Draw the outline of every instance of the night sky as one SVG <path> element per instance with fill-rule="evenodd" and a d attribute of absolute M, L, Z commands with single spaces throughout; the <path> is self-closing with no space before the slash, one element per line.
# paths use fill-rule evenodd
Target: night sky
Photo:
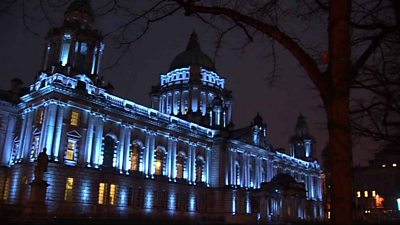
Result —
<path fill-rule="evenodd" d="M 219 51 L 215 61 L 218 74 L 226 78 L 226 88 L 232 90 L 234 99 L 233 112 L 233 120 L 236 128 L 248 126 L 258 111 L 268 125 L 269 139 L 275 148 L 281 147 L 287 149 L 289 137 L 293 135 L 297 117 L 301 112 L 306 118 L 309 126 L 310 132 L 317 140 L 317 154 L 320 159 L 320 153 L 327 142 L 326 121 L 320 98 L 317 92 L 303 70 L 291 56 L 276 44 L 276 52 L 278 56 L 276 68 L 277 77 L 271 86 L 269 82 L 273 69 L 272 47 L 265 37 L 256 37 L 255 41 L 242 51 L 238 49 L 245 37 L 240 31 L 231 34 L 227 37 Z M 143 38 L 136 42 L 118 64 L 109 69 L 104 69 L 110 66 L 121 52 L 116 49 L 117 45 L 111 35 L 105 39 L 105 54 L 102 60 L 102 69 L 100 73 L 106 81 L 110 81 L 115 88 L 114 94 L 150 107 L 149 93 L 152 85 L 158 84 L 160 73 L 166 73 L 174 57 L 184 50 L 191 32 L 195 30 L 198 34 L 202 51 L 214 59 L 215 45 L 215 32 L 195 18 L 186 17 L 181 12 L 174 16 L 152 25 L 150 30 Z M 39 37 L 29 32 L 23 24 L 19 8 L 15 6 L 9 14 L 0 14 L 0 26 L 2 31 L 0 37 L 0 60 L 2 81 L 0 85 L 0 89 L 8 89 L 12 78 L 19 76 L 27 86 L 32 82 L 35 75 L 40 69 L 45 43 L 44 38 L 51 25 L 44 19 L 28 19 L 29 26 Z M 118 20 L 109 16 L 96 19 L 95 27 L 104 33 L 108 32 L 118 24 Z M 355 150 L 354 158 L 355 164 L 365 164 L 366 159 L 370 158 L 369 150 L 359 145 Z M 316 32 L 318 26 L 301 34 L 308 41 L 320 41 L 325 39 L 325 32 Z M 60 8 L 49 14 L 58 26 L 63 22 L 61 18 L 65 9 Z M 39 9 L 31 9 L 31 13 L 40 13 Z M 290 24 L 291 28 L 297 24 Z"/>

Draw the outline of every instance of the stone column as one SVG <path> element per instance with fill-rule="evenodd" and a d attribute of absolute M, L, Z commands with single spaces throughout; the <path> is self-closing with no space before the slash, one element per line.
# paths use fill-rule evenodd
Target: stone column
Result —
<path fill-rule="evenodd" d="M 39 151 L 41 152 L 43 148 L 45 145 L 46 136 L 47 134 L 46 129 L 48 128 L 47 126 L 49 115 L 49 109 L 48 102 L 45 102 L 44 104 L 43 121 L 42 119 L 40 138 Z M 47 152 L 46 153 L 47 155 Z"/>
<path fill-rule="evenodd" d="M 125 137 L 124 156 L 124 168 L 123 168 L 126 173 L 130 168 L 130 163 L 129 159 L 131 146 L 131 131 L 132 127 L 131 126 L 127 126 L 126 128 Z"/>
<path fill-rule="evenodd" d="M 54 135 L 55 125 L 56 120 L 57 110 L 58 107 L 56 102 L 54 101 L 53 101 L 49 103 L 49 114 L 46 120 L 48 120 L 46 126 L 47 126 L 46 131 L 47 134 L 46 135 L 45 143 L 43 147 L 46 147 L 47 151 L 48 152 L 46 152 L 49 157 L 52 158 L 51 151 L 52 153 L 52 147 Z"/>
<path fill-rule="evenodd" d="M 253 188 L 257 188 L 258 186 L 260 173 L 259 170 L 259 159 L 256 155 L 255 159 L 255 163 L 254 166 L 255 166 L 254 170 L 254 174 L 255 176 L 254 177 Z"/>
<path fill-rule="evenodd" d="M 196 160 L 197 156 L 196 149 L 196 145 L 195 143 L 191 143 L 190 147 L 192 148 L 192 165 L 191 163 L 192 170 L 191 168 L 192 182 L 195 183 L 196 181 Z"/>
<path fill-rule="evenodd" d="M 33 120 L 34 112 L 33 110 L 29 110 L 27 113 L 27 119 L 26 123 L 24 127 L 25 131 L 23 134 L 23 142 L 20 142 L 20 145 L 22 145 L 22 149 L 21 151 L 22 157 L 26 159 L 26 161 L 29 161 L 31 150 L 31 146 L 33 127 Z"/>
<path fill-rule="evenodd" d="M 193 175 L 192 177 L 193 169 L 193 148 L 192 143 L 188 143 L 188 153 L 187 170 L 187 178 L 190 184 L 193 180 Z"/>
<path fill-rule="evenodd" d="M 96 120 L 95 116 L 91 113 L 89 113 L 88 117 L 88 124 L 86 136 L 85 147 L 85 162 L 87 166 L 90 166 L 93 152 L 92 153 L 93 145 L 93 137 L 95 120 Z"/>
<path fill-rule="evenodd" d="M 226 174 L 229 178 L 229 183 L 230 185 L 234 185 L 234 181 L 233 176 L 234 176 L 233 172 L 234 170 L 233 153 L 233 149 L 229 148 L 231 149 L 228 149 L 228 164 L 226 169 Z"/>
<path fill-rule="evenodd" d="M 237 185 L 237 181 L 236 177 L 237 179 L 236 163 L 236 159 L 237 151 L 236 149 L 232 149 L 232 167 L 231 171 L 232 175 L 232 185 L 237 186 L 238 184 Z"/>
<path fill-rule="evenodd" d="M 6 166 L 10 165 L 11 161 L 12 152 L 14 143 L 13 145 L 14 140 L 15 132 L 14 132 L 17 120 L 17 117 L 14 115 L 9 115 L 8 119 L 8 123 L 6 131 L 4 148 L 3 149 L 3 153 L 2 157 L 1 164 Z"/>
<path fill-rule="evenodd" d="M 246 154 L 244 151 L 242 154 L 242 169 L 241 186 L 243 187 L 247 187 L 247 169 Z"/>
<path fill-rule="evenodd" d="M 150 141 L 150 135 L 148 131 L 146 131 L 145 148 L 143 154 L 143 171 L 146 176 L 147 177 L 149 169 L 149 157 L 150 147 L 149 149 Z"/>
<path fill-rule="evenodd" d="M 101 155 L 102 148 L 103 142 L 103 120 L 102 115 L 97 115 L 95 121 L 95 137 L 94 144 L 92 152 L 92 163 L 96 168 L 102 164 Z"/>
<path fill-rule="evenodd" d="M 23 158 L 26 157 L 24 153 L 24 147 L 23 149 L 24 144 L 26 128 L 28 120 L 28 114 L 31 113 L 32 109 L 30 108 L 24 110 L 21 115 L 22 123 L 22 124 L 19 136 L 19 145 L 17 151 L 16 160 L 18 161 Z"/>
<path fill-rule="evenodd" d="M 122 171 L 123 167 L 124 148 L 125 146 L 125 135 L 126 129 L 125 125 L 121 123 L 120 126 L 119 139 L 117 149 L 117 167 L 120 172 Z"/>
<path fill-rule="evenodd" d="M 155 167 L 154 163 L 155 155 L 155 135 L 157 135 L 153 132 L 150 132 L 150 138 L 149 147 L 150 151 L 149 158 L 149 174 L 151 174 L 153 176 L 155 173 Z"/>
<path fill-rule="evenodd" d="M 64 109 L 65 109 L 63 104 L 60 104 L 58 108 L 56 124 L 55 130 L 55 134 L 52 152 L 53 152 L 53 156 L 55 161 L 59 161 L 59 155 L 63 155 L 61 154 L 60 153 L 61 137 L 62 133 L 63 123 Z"/>
<path fill-rule="evenodd" d="M 168 137 L 168 141 L 167 154 L 167 159 L 166 166 L 167 170 L 166 171 L 166 175 L 168 176 L 169 180 L 171 180 L 172 174 L 172 152 L 173 142 L 172 137 Z"/>
<path fill-rule="evenodd" d="M 210 169 L 211 152 L 211 148 L 207 147 L 206 150 L 206 180 L 207 186 L 209 185 Z"/>

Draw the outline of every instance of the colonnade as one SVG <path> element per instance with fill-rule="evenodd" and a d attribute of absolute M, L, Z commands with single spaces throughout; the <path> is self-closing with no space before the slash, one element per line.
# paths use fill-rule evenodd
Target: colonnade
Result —
<path fill-rule="evenodd" d="M 307 168 L 300 167 L 292 167 L 282 164 L 282 162 L 272 157 L 264 157 L 245 151 L 235 148 L 231 148 L 228 152 L 228 160 L 226 174 L 226 185 L 237 186 L 248 188 L 260 188 L 260 184 L 263 182 L 270 182 L 273 177 L 280 173 L 286 173 L 291 175 L 297 182 L 304 183 L 307 194 L 307 199 L 322 201 L 322 191 L 320 175 L 311 171 Z"/>
<path fill-rule="evenodd" d="M 211 148 L 199 143 L 190 141 L 184 137 L 173 136 L 164 132 L 160 133 L 157 131 L 133 126 L 135 125 L 109 120 L 105 115 L 95 112 L 86 112 L 80 109 L 75 110 L 80 113 L 79 120 L 84 120 L 76 129 L 80 131 L 81 135 L 76 148 L 76 152 L 78 156 L 74 165 L 79 164 L 91 167 L 98 168 L 102 166 L 103 160 L 104 136 L 104 127 L 106 123 L 112 123 L 113 130 L 118 130 L 115 141 L 116 145 L 115 168 L 122 173 L 128 173 L 131 169 L 131 163 L 132 145 L 136 140 L 132 140 L 133 134 L 141 132 L 135 136 L 139 136 L 145 140 L 139 140 L 142 144 L 140 148 L 141 155 L 138 169 L 148 177 L 154 177 L 155 173 L 155 152 L 157 148 L 156 141 L 160 138 L 168 140 L 165 147 L 165 168 L 162 174 L 172 180 L 177 179 L 177 160 L 178 142 L 181 146 L 179 150 L 184 151 L 186 155 L 184 168 L 184 177 L 190 183 L 194 183 L 198 182 L 196 175 L 196 166 L 198 154 L 201 154 L 204 159 L 203 182 L 208 183 L 209 179 L 210 155 Z M 32 155 L 33 149 L 33 130 L 40 120 L 41 125 L 34 130 L 40 130 L 39 151 L 45 147 L 50 160 L 57 161 L 63 161 L 65 154 L 65 143 L 68 139 L 68 128 L 65 128 L 65 122 L 70 124 L 70 118 L 65 116 L 67 107 L 71 107 L 62 102 L 54 100 L 50 100 L 45 102 L 40 106 L 31 107 L 24 110 L 21 115 L 22 119 L 21 129 L 19 135 L 19 145 L 13 148 L 13 143 L 7 144 L 8 148 L 2 153 L 8 157 L 2 157 L 2 164 L 10 162 L 18 163 L 23 159 L 36 160 Z M 8 142 L 13 142 L 14 138 L 12 130 L 14 131 L 17 118 L 8 121 L 14 125 L 8 127 L 7 138 Z M 87 127 L 81 127 L 81 124 L 87 124 Z M 16 153 L 14 157 L 12 155 L 12 150 Z"/>

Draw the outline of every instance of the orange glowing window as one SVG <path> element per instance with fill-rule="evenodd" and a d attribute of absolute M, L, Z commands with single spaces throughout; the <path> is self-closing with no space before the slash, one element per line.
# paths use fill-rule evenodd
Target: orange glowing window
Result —
<path fill-rule="evenodd" d="M 375 197 L 375 204 L 377 208 L 381 208 L 383 207 L 383 203 L 384 199 L 380 196 L 377 194 Z"/>

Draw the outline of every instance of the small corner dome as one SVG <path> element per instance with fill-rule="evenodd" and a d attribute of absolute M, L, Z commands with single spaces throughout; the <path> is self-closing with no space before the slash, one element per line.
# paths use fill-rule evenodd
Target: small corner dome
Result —
<path fill-rule="evenodd" d="M 197 34 L 193 32 L 190 37 L 186 50 L 175 57 L 171 64 L 169 69 L 170 71 L 181 68 L 192 66 L 200 66 L 208 70 L 212 71 L 216 71 L 214 63 L 209 56 L 202 52 L 199 44 Z"/>

